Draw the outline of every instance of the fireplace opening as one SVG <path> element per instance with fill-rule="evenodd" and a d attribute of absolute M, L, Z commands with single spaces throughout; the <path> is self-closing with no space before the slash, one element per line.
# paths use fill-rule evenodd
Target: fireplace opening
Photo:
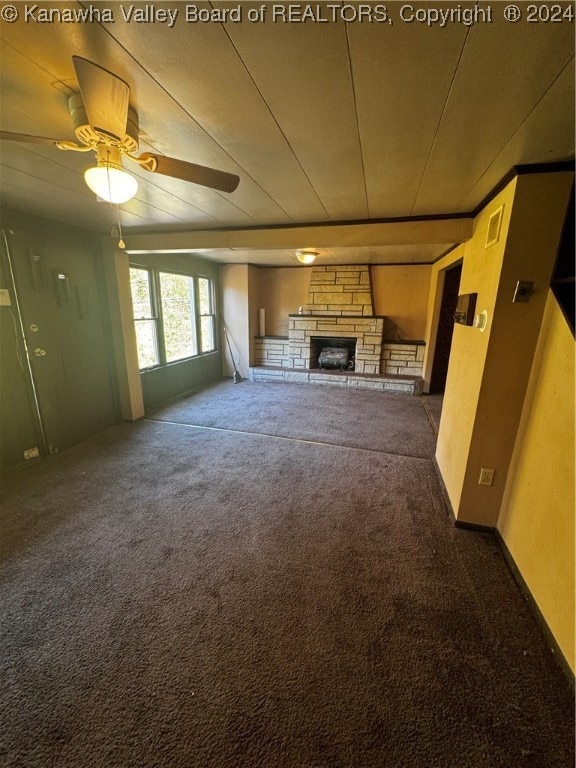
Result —
<path fill-rule="evenodd" d="M 355 367 L 356 339 L 327 337 L 312 337 L 310 340 L 310 369 L 327 369 L 353 371 Z"/>

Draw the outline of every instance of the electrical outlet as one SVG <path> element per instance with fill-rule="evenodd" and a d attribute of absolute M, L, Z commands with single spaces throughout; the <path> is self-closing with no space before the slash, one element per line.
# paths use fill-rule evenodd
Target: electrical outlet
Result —
<path fill-rule="evenodd" d="M 24 459 L 27 460 L 34 458 L 36 458 L 40 455 L 38 447 L 34 447 L 29 449 L 24 450 Z"/>
<path fill-rule="evenodd" d="M 492 486 L 493 483 L 495 470 L 492 468 L 481 468 L 480 475 L 478 483 L 482 485 Z"/>

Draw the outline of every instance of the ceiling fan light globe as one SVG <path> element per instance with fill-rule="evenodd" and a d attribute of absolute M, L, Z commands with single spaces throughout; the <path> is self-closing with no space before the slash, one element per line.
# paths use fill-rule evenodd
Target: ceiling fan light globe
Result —
<path fill-rule="evenodd" d="M 122 169 L 106 166 L 99 165 L 87 169 L 84 174 L 85 181 L 89 188 L 99 197 L 105 201 L 118 204 L 126 202 L 135 196 L 138 190 L 138 183 L 135 177 Z"/>

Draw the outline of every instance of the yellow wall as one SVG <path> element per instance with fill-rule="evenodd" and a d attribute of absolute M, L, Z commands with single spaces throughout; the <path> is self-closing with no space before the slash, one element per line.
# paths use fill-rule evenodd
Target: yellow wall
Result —
<path fill-rule="evenodd" d="M 265 308 L 266 325 L 265 330 L 267 335 L 288 335 L 288 315 L 298 313 L 298 307 L 306 304 L 311 272 L 311 267 L 293 268 L 281 268 L 263 268 L 258 270 L 259 291 L 257 299 L 258 308 Z"/>
<path fill-rule="evenodd" d="M 396 324 L 399 338 L 416 340 L 424 338 L 431 266 L 375 266 L 371 267 L 374 314 L 387 316 Z M 301 268 L 266 268 L 258 269 L 258 294 L 256 298 L 259 308 L 265 308 L 266 326 L 266 335 L 288 335 L 288 315 L 298 312 L 298 307 L 306 304 L 312 267 Z M 391 338 L 397 338 L 396 333 Z"/>
<path fill-rule="evenodd" d="M 575 607 L 574 603 L 575 567 L 575 507 L 574 392 L 575 348 L 573 336 L 551 291 L 547 303 L 511 465 L 510 477 L 505 493 L 498 528 L 512 556 L 571 668 L 575 672 Z"/>
<path fill-rule="evenodd" d="M 260 297 L 262 293 L 261 286 L 261 270 L 253 266 L 248 266 L 248 308 L 249 312 L 248 321 L 248 358 L 251 366 L 254 364 L 255 337 L 259 334 L 259 317 Z"/>
<path fill-rule="evenodd" d="M 488 325 L 484 334 L 472 327 L 455 326 L 437 447 L 436 458 L 456 517 L 459 522 L 494 527 L 497 522 L 537 340 L 573 178 L 571 173 L 523 174 L 510 183 L 476 218 L 473 238 L 465 244 L 460 294 L 476 292 L 478 296 L 476 311 L 488 310 Z M 489 215 L 504 205 L 499 243 L 485 248 Z M 535 291 L 528 303 L 513 303 L 514 288 L 519 279 L 535 281 Z M 493 486 L 478 485 L 481 467 L 495 469 Z"/>
<path fill-rule="evenodd" d="M 396 325 L 396 333 L 390 337 L 411 340 L 419 340 L 425 338 L 427 304 L 432 267 L 428 265 L 419 266 L 373 266 L 371 270 L 374 307 L 374 314 L 387 316 Z"/>
<path fill-rule="evenodd" d="M 488 326 L 483 333 L 474 328 L 455 324 L 437 446 L 436 458 L 455 516 L 459 516 L 462 490 L 464 485 L 483 376 L 500 274 L 517 179 L 514 179 L 488 206 L 475 220 L 473 239 L 448 255 L 447 259 L 464 258 L 459 294 L 477 292 L 476 312 L 486 309 L 489 317 Z M 489 216 L 503 204 L 504 208 L 499 242 L 488 249 L 484 248 Z M 481 486 L 481 493 L 485 496 L 493 489 Z"/>
<path fill-rule="evenodd" d="M 222 296 L 221 306 L 223 313 L 223 320 L 228 331 L 235 363 L 239 371 L 244 378 L 248 378 L 248 371 L 250 355 L 249 310 L 248 306 L 249 288 L 249 269 L 247 265 L 225 265 L 220 270 L 220 284 Z M 226 341 L 223 337 L 221 341 L 223 352 L 223 375 L 229 377 L 233 376 L 233 367 Z"/>
<path fill-rule="evenodd" d="M 224 265 L 220 268 L 221 304 L 224 324 L 227 329 L 236 366 L 243 378 L 248 378 L 249 368 L 254 363 L 254 338 L 258 333 L 258 313 L 260 298 L 263 292 L 261 285 L 261 269 L 248 265 Z M 233 376 L 233 367 L 226 339 L 224 334 L 222 339 L 223 359 L 223 375 L 229 377 Z"/>
<path fill-rule="evenodd" d="M 574 363 L 574 340 L 548 288 L 573 181 L 572 173 L 521 175 L 509 184 L 475 219 L 473 238 L 440 261 L 432 270 L 426 337 L 429 349 L 424 372 L 429 380 L 443 269 L 461 258 L 463 266 L 460 293 L 478 292 L 477 312 L 487 308 L 490 321 L 484 334 L 474 328 L 455 326 L 436 455 L 437 462 L 457 522 L 498 528 L 513 559 L 573 671 L 575 665 L 574 642 Z M 503 203 L 504 213 L 499 243 L 485 249 L 488 216 Z M 528 304 L 512 302 L 517 280 L 535 280 L 535 290 Z M 496 469 L 494 486 L 478 485 L 481 466 Z"/>

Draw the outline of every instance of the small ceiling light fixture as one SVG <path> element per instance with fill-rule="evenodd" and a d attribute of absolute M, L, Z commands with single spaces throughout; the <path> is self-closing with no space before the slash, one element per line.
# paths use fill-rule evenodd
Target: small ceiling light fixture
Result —
<path fill-rule="evenodd" d="M 300 250 L 296 252 L 296 256 L 298 260 L 303 264 L 312 264 L 315 260 L 319 253 L 315 251 L 306 251 Z"/>
<path fill-rule="evenodd" d="M 115 147 L 104 144 L 96 146 L 97 160 L 97 166 L 86 169 L 84 176 L 87 185 L 96 195 L 105 201 L 118 204 L 126 202 L 135 196 L 138 190 L 138 184 L 137 179 L 122 168 L 120 150 Z"/>

